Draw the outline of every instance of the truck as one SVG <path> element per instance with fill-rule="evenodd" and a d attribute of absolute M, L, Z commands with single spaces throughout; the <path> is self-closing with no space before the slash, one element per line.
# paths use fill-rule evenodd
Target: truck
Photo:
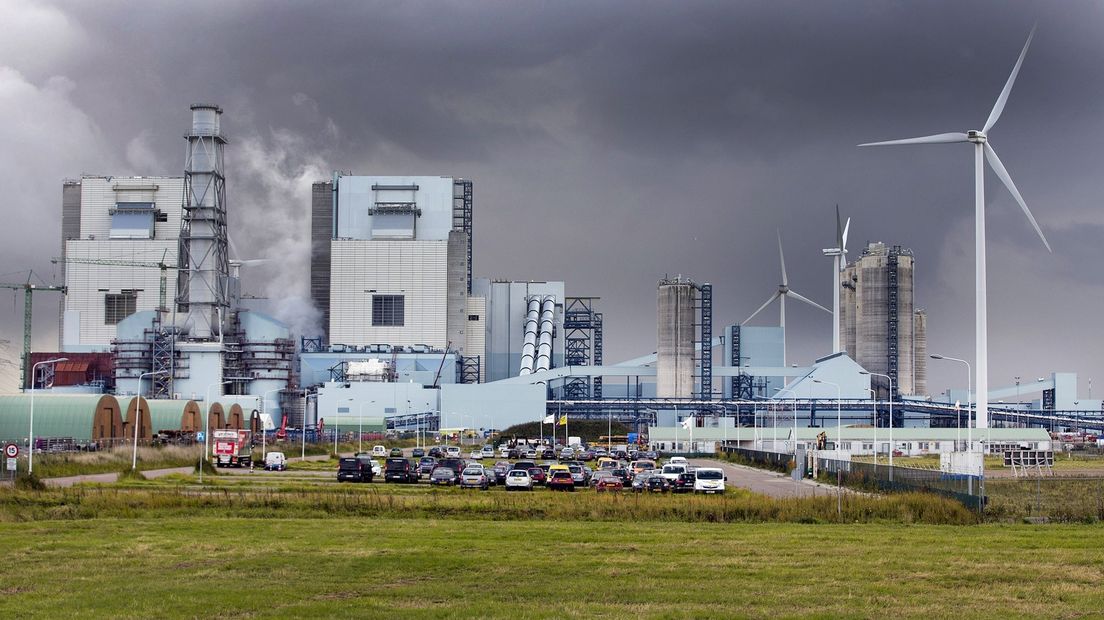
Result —
<path fill-rule="evenodd" d="M 215 457 L 215 465 L 219 467 L 250 467 L 252 463 L 252 455 L 251 432 L 247 430 L 220 429 L 211 432 L 212 450 Z"/>

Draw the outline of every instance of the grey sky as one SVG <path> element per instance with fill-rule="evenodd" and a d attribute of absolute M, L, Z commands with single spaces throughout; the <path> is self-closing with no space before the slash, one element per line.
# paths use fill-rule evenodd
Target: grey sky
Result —
<path fill-rule="evenodd" d="M 247 274 L 247 291 L 279 295 L 275 275 L 286 273 L 292 292 L 276 312 L 292 320 L 304 315 L 309 184 L 337 168 L 367 174 L 447 174 L 476 180 L 475 272 L 492 278 L 565 279 L 570 294 L 601 296 L 607 323 L 607 360 L 633 356 L 655 349 L 655 281 L 668 272 L 714 283 L 718 326 L 742 320 L 767 297 L 779 281 L 774 228 L 782 228 L 792 286 L 825 305 L 830 302 L 830 263 L 819 251 L 832 242 L 834 204 L 852 219 L 852 252 L 873 239 L 912 247 L 918 260 L 917 300 L 929 313 L 929 350 L 973 359 L 972 169 L 969 149 L 959 145 L 861 150 L 859 142 L 981 127 L 1033 23 L 1040 27 L 1003 117 L 990 136 L 1056 251 L 1047 255 L 1007 192 L 989 175 L 991 386 L 1063 369 L 1101 377 L 1103 278 L 1100 271 L 1100 145 L 1104 143 L 1104 85 L 1099 78 L 1104 51 L 1104 5 L 1097 2 L 739 2 L 293 3 L 287 2 L 37 3 L 14 0 L 0 4 L 0 180 L 6 198 L 0 273 L 32 268 L 49 278 L 60 238 L 60 180 L 84 173 L 179 174 L 190 102 L 213 101 L 225 109 L 231 227 L 242 255 L 277 257 L 277 265 Z M 830 319 L 816 310 L 794 307 L 790 322 L 790 359 L 805 363 L 830 349 Z M 56 346 L 56 301 L 43 294 L 35 316 L 35 348 Z M 19 340 L 21 300 L 0 294 L 0 337 Z M 931 363 L 931 388 L 964 383 L 960 368 Z"/>

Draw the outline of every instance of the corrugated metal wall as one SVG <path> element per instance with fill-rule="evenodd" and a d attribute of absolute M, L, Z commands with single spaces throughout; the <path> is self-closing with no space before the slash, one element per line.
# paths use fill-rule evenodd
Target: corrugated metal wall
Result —
<path fill-rule="evenodd" d="M 657 364 L 657 398 L 688 398 L 694 395 L 695 347 L 696 300 L 697 290 L 691 282 L 663 282 L 658 285 L 658 321 Z"/>
<path fill-rule="evenodd" d="M 333 230 L 333 182 L 315 182 L 312 187 L 311 220 L 311 241 L 310 286 L 312 302 L 321 313 L 321 321 L 325 343 L 329 343 L 330 303 L 330 283 L 331 241 Z"/>

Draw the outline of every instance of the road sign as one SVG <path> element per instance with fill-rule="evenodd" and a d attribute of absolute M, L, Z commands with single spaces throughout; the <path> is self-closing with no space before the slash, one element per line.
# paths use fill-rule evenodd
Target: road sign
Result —
<path fill-rule="evenodd" d="M 17 458 L 6 458 L 6 467 L 7 471 L 13 471 L 13 472 L 17 470 Z"/>
<path fill-rule="evenodd" d="M 205 436 L 204 432 L 201 431 L 196 433 L 196 440 L 201 442 L 205 440 Z"/>
<path fill-rule="evenodd" d="M 12 459 L 18 457 L 19 453 L 19 447 L 15 444 L 10 443 L 5 446 L 5 454 L 7 458 Z"/>

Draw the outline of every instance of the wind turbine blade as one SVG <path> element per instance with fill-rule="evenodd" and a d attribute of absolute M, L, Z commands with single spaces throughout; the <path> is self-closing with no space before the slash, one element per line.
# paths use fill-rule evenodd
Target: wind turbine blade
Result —
<path fill-rule="evenodd" d="M 814 307 L 824 311 L 829 314 L 832 314 L 832 311 L 817 303 L 812 301 L 797 293 L 792 290 L 788 290 L 785 294 Z"/>
<path fill-rule="evenodd" d="M 1046 248 L 1051 252 L 1053 252 L 1047 240 L 1003 164 L 990 144 L 987 141 L 984 146 L 985 155 L 991 167 L 1010 192 L 1021 208 Z"/>
<path fill-rule="evenodd" d="M 770 304 L 782 294 L 777 291 L 769 297 L 767 301 L 760 306 L 754 313 L 740 324 L 743 325 L 749 322 Z"/>
<path fill-rule="evenodd" d="M 850 218 L 848 218 L 846 222 L 843 230 L 842 237 L 841 251 L 846 254 L 847 241 L 849 232 Z"/>
<path fill-rule="evenodd" d="M 1017 61 L 988 118 L 983 128 L 982 133 L 988 133 L 995 124 L 1001 115 L 1024 59 L 1035 33 L 1036 28 L 1034 25 Z"/>
<path fill-rule="evenodd" d="M 776 232 L 778 239 L 778 244 L 780 256 L 781 269 L 782 275 L 782 282 L 783 286 L 788 286 L 788 278 L 785 263 L 783 250 L 780 232 L 776 228 Z"/>
<path fill-rule="evenodd" d="M 907 145 L 912 144 L 926 144 L 949 143 L 967 142 L 967 134 L 959 132 L 954 132 L 918 137 L 887 141 L 859 144 L 860 147 L 875 146 Z"/>

